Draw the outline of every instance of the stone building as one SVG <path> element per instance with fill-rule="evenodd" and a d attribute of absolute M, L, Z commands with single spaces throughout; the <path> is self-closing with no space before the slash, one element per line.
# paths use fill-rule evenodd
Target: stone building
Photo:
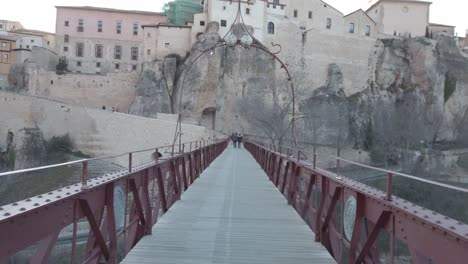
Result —
<path fill-rule="evenodd" d="M 92 7 L 79 7 L 57 6 L 56 35 L 56 47 L 58 55 L 67 57 L 68 61 L 68 69 L 73 72 L 90 73 L 128 72 L 140 70 L 144 55 L 143 51 L 144 47 L 144 37 L 141 26 L 149 24 L 157 24 L 166 22 L 166 17 L 161 13 L 141 11 L 133 11 Z"/>
<path fill-rule="evenodd" d="M 144 43 L 144 61 L 152 61 L 157 59 L 161 59 L 170 54 L 177 54 L 184 58 L 192 46 L 191 40 L 192 26 L 178 26 L 162 23 L 155 25 L 142 25 L 145 38 Z"/>
<path fill-rule="evenodd" d="M 307 31 L 323 32 L 327 34 L 342 35 L 349 32 L 349 27 L 351 22 L 345 23 L 345 18 L 341 12 L 324 1 L 318 0 L 276 0 L 272 1 L 256 0 L 251 0 L 249 5 L 242 5 L 242 18 L 245 23 L 253 28 L 253 35 L 259 40 L 266 43 L 270 40 L 277 37 L 278 32 L 286 30 L 285 28 L 292 27 L 300 29 L 305 35 Z M 220 26 L 219 33 L 222 38 L 230 29 L 230 27 L 236 18 L 238 6 L 227 1 L 213 0 L 208 0 L 204 2 L 204 13 L 196 14 L 194 18 L 192 37 L 192 42 L 194 42 L 198 34 L 206 32 L 206 26 L 208 22 L 218 22 Z M 364 32 L 368 26 L 371 30 L 376 25 L 369 17 L 362 19 L 355 17 L 354 20 L 359 20 L 359 25 L 355 25 L 359 32 Z M 363 15 L 355 12 L 351 17 Z M 357 27 L 364 27 L 361 29 Z"/>
<path fill-rule="evenodd" d="M 11 65 L 15 63 L 15 54 L 14 50 L 16 47 L 16 38 L 11 36 L 5 35 L 0 35 L 0 90 L 7 88 L 8 84 L 8 73 L 9 75 Z"/>
<path fill-rule="evenodd" d="M 426 29 L 429 25 L 429 18 L 431 2 L 415 0 L 370 0 L 369 2 L 371 5 L 366 12 L 376 23 L 378 32 L 382 34 L 404 36 L 424 36 L 426 32 Z"/>
<path fill-rule="evenodd" d="M 40 47 L 55 50 L 55 34 L 53 33 L 43 31 L 27 29 L 19 29 L 8 32 L 12 35 L 18 36 L 17 48 L 24 48 L 28 49 L 34 47 Z M 31 40 L 35 40 L 32 43 Z"/>
<path fill-rule="evenodd" d="M 366 12 L 361 9 L 349 14 L 344 17 L 345 33 L 351 34 L 355 34 L 360 36 L 373 37 L 377 37 L 376 24 L 374 21 Z"/>
<path fill-rule="evenodd" d="M 19 49 L 31 49 L 34 47 L 38 47 L 50 49 L 46 39 L 42 37 L 42 35 L 31 33 L 26 33 L 15 31 L 12 32 L 9 32 L 9 35 L 17 37 L 16 38 L 16 47 Z"/>
<path fill-rule="evenodd" d="M 9 31 L 13 31 L 21 29 L 23 29 L 23 27 L 21 23 L 16 21 L 0 20 L 0 34 L 8 34 Z"/>
<path fill-rule="evenodd" d="M 464 47 L 462 48 L 467 49 L 468 47 L 468 30 L 466 30 L 466 34 L 464 40 Z"/>
<path fill-rule="evenodd" d="M 446 25 L 433 23 L 429 23 L 429 27 L 427 28 L 430 30 L 428 31 L 433 33 L 440 32 L 446 33 L 451 36 L 455 36 L 455 26 Z"/>

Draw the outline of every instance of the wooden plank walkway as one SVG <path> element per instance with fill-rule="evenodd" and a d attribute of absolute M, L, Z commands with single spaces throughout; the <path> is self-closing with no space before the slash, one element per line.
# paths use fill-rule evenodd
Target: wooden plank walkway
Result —
<path fill-rule="evenodd" d="M 216 160 L 188 190 L 182 197 L 157 223 L 153 228 L 153 235 L 144 237 L 121 263 L 145 264 L 150 263 L 240 263 L 250 264 L 271 263 L 291 264 L 296 263 L 336 263 L 323 246 L 319 243 L 314 242 L 314 234 L 270 181 L 250 154 L 246 150 L 229 148 Z"/>

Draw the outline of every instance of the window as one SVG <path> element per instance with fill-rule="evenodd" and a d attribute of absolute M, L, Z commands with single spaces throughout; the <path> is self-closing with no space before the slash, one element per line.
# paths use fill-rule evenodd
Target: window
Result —
<path fill-rule="evenodd" d="M 273 22 L 269 22 L 268 25 L 268 34 L 274 34 L 275 27 Z"/>
<path fill-rule="evenodd" d="M 114 59 L 119 60 L 121 59 L 122 55 L 122 47 L 120 45 L 116 45 L 114 49 Z"/>
<path fill-rule="evenodd" d="M 138 59 L 138 47 L 132 47 L 131 50 L 131 60 L 137 61 Z"/>
<path fill-rule="evenodd" d="M 226 27 L 227 25 L 227 21 L 225 20 L 221 20 L 221 27 Z"/>
<path fill-rule="evenodd" d="M 2 48 L 7 48 L 7 43 L 6 42 L 2 42 Z"/>
<path fill-rule="evenodd" d="M 29 41 L 32 43 L 36 42 L 32 39 Z"/>
<path fill-rule="evenodd" d="M 122 29 L 122 25 L 121 22 L 117 22 L 116 27 L 116 32 L 117 34 L 121 34 Z"/>
<path fill-rule="evenodd" d="M 28 49 L 31 47 L 28 45 L 25 47 Z"/>
<path fill-rule="evenodd" d="M 298 16 L 298 11 L 296 10 L 294 10 L 294 17 L 297 18 Z"/>
<path fill-rule="evenodd" d="M 165 48 L 169 48 L 170 44 L 171 43 L 165 43 Z"/>
<path fill-rule="evenodd" d="M 64 52 L 68 52 L 68 47 L 66 46 L 64 46 L 63 50 Z"/>
<path fill-rule="evenodd" d="M 138 23 L 134 23 L 133 26 L 133 35 L 136 35 L 134 36 L 138 35 L 138 30 L 139 26 L 138 28 Z"/>
<path fill-rule="evenodd" d="M 205 26 L 205 21 L 200 21 L 200 26 Z"/>
<path fill-rule="evenodd" d="M 95 57 L 98 58 L 102 58 L 103 56 L 103 45 L 101 44 L 96 44 L 95 47 Z"/>
<path fill-rule="evenodd" d="M 326 23 L 326 27 L 327 29 L 331 29 L 331 24 L 332 26 L 331 22 L 332 24 L 331 18 L 327 18 Z"/>
<path fill-rule="evenodd" d="M 366 25 L 365 30 L 365 34 L 366 36 L 370 36 L 371 27 L 368 25 Z"/>
<path fill-rule="evenodd" d="M 9 54 L 5 54 L 7 53 L 3 54 L 3 62 L 8 63 L 9 63 Z"/>
<path fill-rule="evenodd" d="M 246 8 L 246 13 L 247 15 L 250 14 L 250 9 L 248 8 Z"/>
<path fill-rule="evenodd" d="M 349 26 L 349 33 L 352 33 L 353 34 L 355 30 L 355 24 L 354 23 L 350 23 Z"/>
<path fill-rule="evenodd" d="M 309 11 L 308 14 L 308 18 L 311 19 L 312 19 L 312 11 Z"/>
<path fill-rule="evenodd" d="M 103 32 L 103 22 L 102 21 L 98 21 L 97 30 L 99 32 Z"/>
<path fill-rule="evenodd" d="M 50 41 L 47 41 L 47 45 L 50 45 Z"/>
<path fill-rule="evenodd" d="M 65 23 L 64 21 L 65 27 L 69 27 L 69 21 L 65 21 Z"/>
<path fill-rule="evenodd" d="M 77 30 L 77 32 L 84 32 L 84 23 L 83 19 L 79 19 Z"/>
<path fill-rule="evenodd" d="M 96 62 L 96 68 L 101 68 L 101 62 Z"/>
<path fill-rule="evenodd" d="M 3 24 L 0 24 L 0 29 L 3 29 Z"/>
<path fill-rule="evenodd" d="M 69 43 L 69 35 L 64 35 L 64 43 Z"/>
<path fill-rule="evenodd" d="M 22 49 L 22 45 L 20 43 L 20 49 Z"/>
<path fill-rule="evenodd" d="M 279 0 L 273 0 L 274 5 L 275 4 L 279 4 Z"/>
<path fill-rule="evenodd" d="M 120 69 L 120 64 L 116 63 L 118 64 L 115 64 L 115 69 Z"/>
<path fill-rule="evenodd" d="M 137 70 L 137 65 L 132 65 L 132 70 Z"/>
<path fill-rule="evenodd" d="M 76 46 L 76 57 L 83 57 L 83 53 L 84 45 L 83 43 L 77 43 Z"/>
<path fill-rule="evenodd" d="M 81 67 L 82 65 L 81 61 L 77 61 L 77 67 Z"/>
<path fill-rule="evenodd" d="M 147 55 L 151 55 L 151 49 L 147 49 Z"/>

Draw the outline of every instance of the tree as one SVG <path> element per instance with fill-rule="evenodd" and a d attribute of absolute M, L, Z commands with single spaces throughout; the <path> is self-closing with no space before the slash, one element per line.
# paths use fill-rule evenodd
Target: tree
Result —
<path fill-rule="evenodd" d="M 56 73 L 60 75 L 66 73 L 68 70 L 68 62 L 66 57 L 65 56 L 61 56 L 63 57 L 60 57 L 58 63 L 56 67 Z"/>
<path fill-rule="evenodd" d="M 395 30 L 393 35 L 396 36 L 397 34 L 396 30 Z"/>
<path fill-rule="evenodd" d="M 289 117 L 290 107 L 290 103 L 282 106 L 275 99 L 273 103 L 266 103 L 261 97 L 247 98 L 248 97 L 238 100 L 239 111 L 243 118 L 248 121 L 253 133 L 264 135 L 275 147 L 275 149 L 284 143 L 285 140 L 291 127 L 291 123 Z"/>

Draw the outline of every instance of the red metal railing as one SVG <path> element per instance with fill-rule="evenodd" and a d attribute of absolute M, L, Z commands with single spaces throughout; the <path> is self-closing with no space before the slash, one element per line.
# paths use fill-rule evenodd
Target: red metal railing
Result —
<path fill-rule="evenodd" d="M 82 182 L 21 201 L 0 207 L 0 261 L 21 255 L 23 260 L 26 256 L 29 263 L 59 263 L 58 259 L 50 260 L 53 248 L 64 247 L 66 261 L 60 258 L 60 263 L 97 263 L 103 261 L 107 263 L 118 263 L 142 237 L 151 233 L 152 227 L 163 214 L 180 198 L 182 193 L 199 177 L 202 171 L 208 167 L 211 162 L 223 152 L 228 142 L 224 140 L 210 145 L 206 142 L 195 142 L 189 146 L 179 146 L 180 153 L 165 160 L 158 160 L 156 151 L 156 160 L 142 165 L 132 165 L 132 153 L 128 153 L 128 169 L 93 179 L 87 179 L 87 160 L 76 161 L 83 164 Z M 120 194 L 124 203 L 122 212 L 123 226 L 116 225 L 118 215 L 114 200 Z M 189 151 L 183 154 L 184 149 Z M 35 169 L 23 170 L 30 171 Z M 68 237 L 67 241 L 63 242 Z"/>
<path fill-rule="evenodd" d="M 322 243 L 338 263 L 415 263 L 419 264 L 442 263 L 458 264 L 467 263 L 468 257 L 468 225 L 416 205 L 392 195 L 392 173 L 387 174 L 387 192 L 382 191 L 331 172 L 316 167 L 316 158 L 314 154 L 313 165 L 300 159 L 300 152 L 295 158 L 289 150 L 286 155 L 279 153 L 252 142 L 246 142 L 245 147 L 254 157 L 273 182 L 316 234 L 316 241 Z M 407 251 L 406 256 L 402 251 Z"/>

